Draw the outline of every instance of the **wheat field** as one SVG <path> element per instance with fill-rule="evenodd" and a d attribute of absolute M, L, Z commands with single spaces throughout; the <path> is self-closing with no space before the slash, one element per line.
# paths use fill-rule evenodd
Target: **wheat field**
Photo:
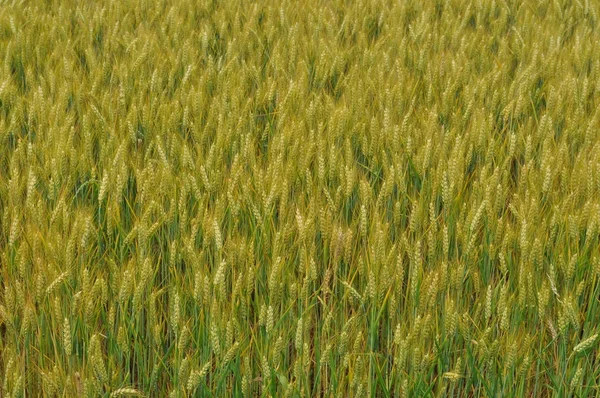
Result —
<path fill-rule="evenodd" d="M 243 397 L 600 396 L 600 28 L 600 5 L 595 0 L 310 0 L 296 1 L 138 0 L 106 1 L 43 0 L 0 2 L 0 397 Z"/>

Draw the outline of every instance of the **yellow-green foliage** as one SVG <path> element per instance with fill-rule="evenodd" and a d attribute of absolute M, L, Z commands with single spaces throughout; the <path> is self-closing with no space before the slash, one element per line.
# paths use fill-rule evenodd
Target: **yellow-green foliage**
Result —
<path fill-rule="evenodd" d="M 600 243 L 600 6 L 593 0 L 390 0 L 327 1 L 103 0 L 2 1 L 0 20 L 0 396 L 217 396 L 544 396 L 586 396 L 597 392 L 600 375 L 598 350 Z"/>

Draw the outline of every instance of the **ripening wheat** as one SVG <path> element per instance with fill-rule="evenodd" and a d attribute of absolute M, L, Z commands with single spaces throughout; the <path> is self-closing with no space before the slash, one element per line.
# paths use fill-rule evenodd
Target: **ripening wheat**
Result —
<path fill-rule="evenodd" d="M 439 0 L 223 1 L 204 0 L 8 1 L 0 9 L 0 397 L 49 396 L 243 397 L 528 396 L 590 396 L 599 389 L 600 245 L 600 5 L 596 1 Z"/>

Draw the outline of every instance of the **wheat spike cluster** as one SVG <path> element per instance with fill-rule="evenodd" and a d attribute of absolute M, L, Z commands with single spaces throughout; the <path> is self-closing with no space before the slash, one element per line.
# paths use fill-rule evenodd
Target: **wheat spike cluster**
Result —
<path fill-rule="evenodd" d="M 590 0 L 307 0 L 303 1 L 193 0 L 9 1 L 0 1 L 0 397 L 409 397 L 600 396 L 600 3 Z"/>

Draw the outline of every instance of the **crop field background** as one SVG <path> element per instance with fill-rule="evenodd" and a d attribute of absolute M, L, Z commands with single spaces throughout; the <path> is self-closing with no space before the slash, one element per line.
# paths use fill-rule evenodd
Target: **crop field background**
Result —
<path fill-rule="evenodd" d="M 289 1 L 135 0 L 109 1 L 42 0 L 0 2 L 0 397 L 176 397 L 599 396 L 600 378 L 600 5 L 593 0 L 407 0 L 321 0 Z"/>

